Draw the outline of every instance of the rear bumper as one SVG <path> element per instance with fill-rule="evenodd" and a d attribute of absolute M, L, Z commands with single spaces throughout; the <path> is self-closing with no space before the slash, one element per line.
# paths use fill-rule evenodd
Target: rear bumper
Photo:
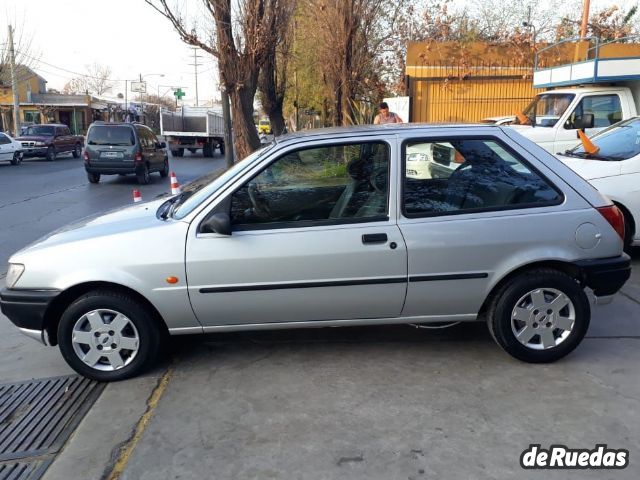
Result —
<path fill-rule="evenodd" d="M 5 288 L 0 291 L 0 308 L 3 314 L 9 318 L 9 320 L 22 330 L 35 331 L 44 331 L 44 315 L 51 302 L 60 294 L 60 290 L 10 290 Z"/>
<path fill-rule="evenodd" d="M 625 254 L 618 257 L 586 260 L 575 262 L 576 266 L 580 268 L 583 273 L 586 286 L 592 289 L 596 297 L 612 295 L 618 291 L 630 277 L 631 272 L 630 257 Z"/>
<path fill-rule="evenodd" d="M 143 163 L 123 162 L 92 162 L 85 165 L 85 169 L 88 173 L 109 175 L 110 174 L 129 174 L 138 173 L 138 171 L 142 172 L 143 167 Z"/>

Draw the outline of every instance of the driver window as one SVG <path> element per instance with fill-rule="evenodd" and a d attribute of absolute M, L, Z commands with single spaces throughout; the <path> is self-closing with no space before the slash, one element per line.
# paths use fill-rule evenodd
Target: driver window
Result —
<path fill-rule="evenodd" d="M 231 222 L 235 227 L 259 224 L 276 224 L 289 223 L 293 226 L 300 226 L 302 222 L 341 223 L 345 221 L 383 220 L 387 218 L 389 163 L 390 147 L 384 142 L 361 143 L 325 146 L 289 152 L 272 163 L 259 174 L 234 193 L 231 198 Z"/>
<path fill-rule="evenodd" d="M 614 94 L 604 95 L 588 96 L 583 98 L 571 114 L 565 125 L 565 129 L 575 129 L 576 121 L 582 118 L 584 114 L 593 114 L 594 118 L 594 128 L 603 128 L 609 126 L 622 120 L 622 109 L 619 95 Z"/>

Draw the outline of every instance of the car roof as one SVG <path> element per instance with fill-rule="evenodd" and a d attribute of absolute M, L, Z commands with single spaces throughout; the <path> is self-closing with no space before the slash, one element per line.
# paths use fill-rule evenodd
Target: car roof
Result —
<path fill-rule="evenodd" d="M 362 134 L 367 135 L 371 135 L 376 133 L 393 134 L 406 134 L 412 132 L 424 132 L 429 130 L 456 129 L 462 130 L 467 129 L 481 130 L 490 129 L 499 129 L 501 126 L 475 123 L 465 124 L 441 123 L 404 123 L 402 124 L 391 124 L 373 125 L 373 124 L 338 127 L 332 127 L 313 129 L 285 134 L 275 138 L 276 143 L 280 143 L 286 141 L 319 136 L 346 136 Z"/>

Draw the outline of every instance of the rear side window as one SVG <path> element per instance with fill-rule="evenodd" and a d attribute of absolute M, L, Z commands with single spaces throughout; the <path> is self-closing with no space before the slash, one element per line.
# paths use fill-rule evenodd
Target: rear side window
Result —
<path fill-rule="evenodd" d="M 88 145 L 96 145 L 131 146 L 135 144 L 134 132 L 132 128 L 127 126 L 116 126 L 98 125 L 91 128 L 89 132 L 87 141 Z"/>
<path fill-rule="evenodd" d="M 0 144 L 7 144 L 11 143 L 10 139 L 5 135 L 1 133 L 0 134 Z"/>
<path fill-rule="evenodd" d="M 562 201 L 562 196 L 548 181 L 529 167 L 505 146 L 493 139 L 457 139 L 445 141 L 411 142 L 404 147 L 405 169 L 403 191 L 403 214 L 408 217 L 416 217 L 542 206 L 557 204 Z"/>

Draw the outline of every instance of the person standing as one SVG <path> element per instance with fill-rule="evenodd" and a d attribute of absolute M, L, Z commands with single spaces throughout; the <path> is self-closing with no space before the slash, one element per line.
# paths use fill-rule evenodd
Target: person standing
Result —
<path fill-rule="evenodd" d="M 385 102 L 379 103 L 379 113 L 374 120 L 374 124 L 404 123 L 400 116 L 393 112 L 390 112 L 388 104 Z"/>

